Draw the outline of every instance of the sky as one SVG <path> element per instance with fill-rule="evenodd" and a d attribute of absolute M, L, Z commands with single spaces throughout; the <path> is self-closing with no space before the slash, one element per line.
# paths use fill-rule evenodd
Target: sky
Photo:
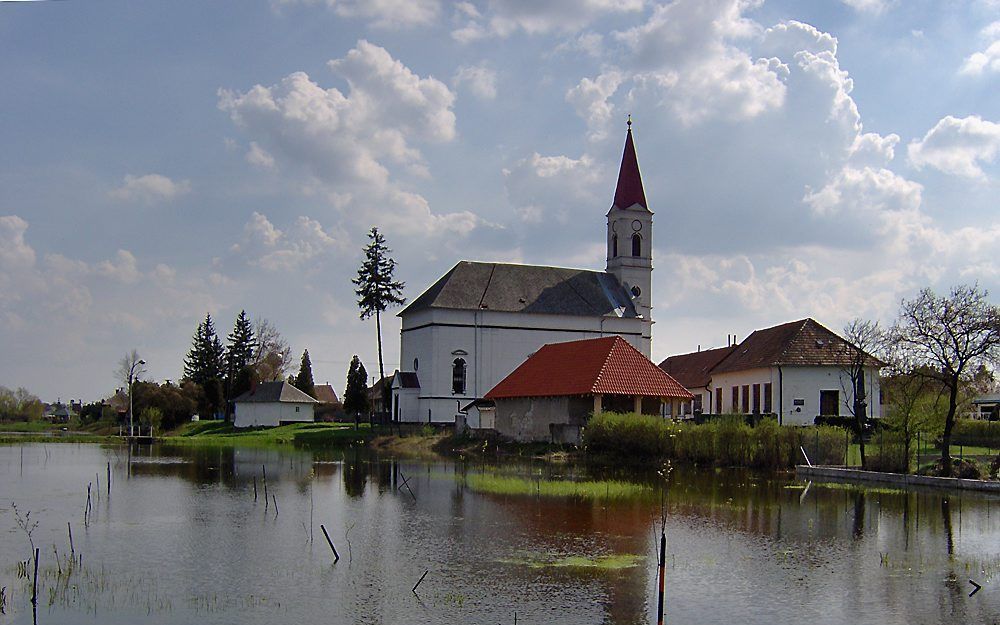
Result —
<path fill-rule="evenodd" d="M 818 2 L 743 0 L 485 0 L 451 3 L 438 0 L 67 0 L 0 4 L 0 386 L 27 388 L 44 399 L 99 399 L 113 391 L 118 359 L 135 347 L 155 380 L 178 379 L 196 326 L 208 311 L 224 338 L 240 310 L 268 319 L 286 336 L 295 357 L 309 349 L 316 383 L 330 382 L 341 393 L 351 355 L 358 353 L 370 373 L 378 372 L 374 321 L 360 321 L 352 283 L 371 226 L 384 232 L 411 301 L 460 259 L 604 269 L 606 223 L 624 141 L 626 116 L 630 113 L 647 199 L 654 214 L 653 359 L 726 344 L 727 336 L 810 316 L 837 332 L 855 316 L 891 324 L 902 300 L 929 286 L 939 292 L 966 282 L 1000 293 L 1000 0 L 830 0 Z M 398 366 L 399 320 L 390 309 L 383 328 L 387 373 Z"/>

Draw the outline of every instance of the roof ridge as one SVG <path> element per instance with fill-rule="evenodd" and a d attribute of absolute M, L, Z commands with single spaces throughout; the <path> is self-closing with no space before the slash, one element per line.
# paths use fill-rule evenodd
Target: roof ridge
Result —
<path fill-rule="evenodd" d="M 623 342 L 625 341 L 620 336 L 616 335 L 608 337 L 599 337 L 602 338 L 611 338 L 611 345 L 604 357 L 604 360 L 597 374 L 591 387 L 591 392 L 596 392 L 596 388 L 597 388 L 610 363 L 612 354 L 618 343 L 617 339 Z"/>

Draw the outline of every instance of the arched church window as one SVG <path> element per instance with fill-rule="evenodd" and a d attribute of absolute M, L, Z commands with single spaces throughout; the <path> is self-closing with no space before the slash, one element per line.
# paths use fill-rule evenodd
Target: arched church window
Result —
<path fill-rule="evenodd" d="M 466 362 L 463 358 L 458 358 L 453 361 L 453 394 L 465 394 L 466 390 L 466 381 L 467 367 Z"/>
<path fill-rule="evenodd" d="M 641 236 L 637 233 L 632 235 L 632 256 L 637 257 L 641 256 Z"/>
<path fill-rule="evenodd" d="M 612 257 L 618 257 L 618 237 L 615 233 L 612 238 Z"/>

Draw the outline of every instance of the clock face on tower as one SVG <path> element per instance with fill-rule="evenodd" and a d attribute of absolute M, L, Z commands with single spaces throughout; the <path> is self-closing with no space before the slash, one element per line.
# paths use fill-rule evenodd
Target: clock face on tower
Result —
<path fill-rule="evenodd" d="M 633 231 L 637 232 L 641 230 L 641 222 L 638 220 L 633 220 L 632 225 L 632 227 Z"/>

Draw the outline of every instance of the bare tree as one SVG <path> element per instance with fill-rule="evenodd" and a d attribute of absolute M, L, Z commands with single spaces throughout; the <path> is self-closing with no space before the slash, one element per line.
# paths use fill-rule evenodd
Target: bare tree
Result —
<path fill-rule="evenodd" d="M 918 374 L 940 383 L 948 394 L 948 410 L 945 419 L 941 443 L 941 470 L 944 475 L 950 476 L 952 471 L 950 448 L 962 384 L 972 378 L 980 365 L 990 365 L 1000 359 L 1000 307 L 989 303 L 988 292 L 976 286 L 961 285 L 953 288 L 947 297 L 937 295 L 928 288 L 921 291 L 915 299 L 902 301 L 899 317 L 891 332 L 891 336 L 897 347 L 907 353 L 907 358 L 918 366 L 915 370 Z"/>
<path fill-rule="evenodd" d="M 118 368 L 115 374 L 117 379 L 121 381 L 127 392 L 133 382 L 140 381 L 147 372 L 145 361 L 141 359 L 136 349 L 132 349 L 121 358 L 118 363 Z"/>
<path fill-rule="evenodd" d="M 276 381 L 285 379 L 292 365 L 290 346 L 273 323 L 263 317 L 259 317 L 254 320 L 253 335 L 256 339 L 253 354 L 253 365 L 258 379 L 262 381 Z"/>
<path fill-rule="evenodd" d="M 862 468 L 867 467 L 867 462 L 864 435 L 869 402 L 869 385 L 865 377 L 871 370 L 880 368 L 884 364 L 872 355 L 882 344 L 883 334 L 877 322 L 855 318 L 844 327 L 843 334 L 845 340 L 842 369 L 842 385 L 846 395 L 852 399 L 848 404 L 853 420 L 853 429 L 859 444 Z"/>

